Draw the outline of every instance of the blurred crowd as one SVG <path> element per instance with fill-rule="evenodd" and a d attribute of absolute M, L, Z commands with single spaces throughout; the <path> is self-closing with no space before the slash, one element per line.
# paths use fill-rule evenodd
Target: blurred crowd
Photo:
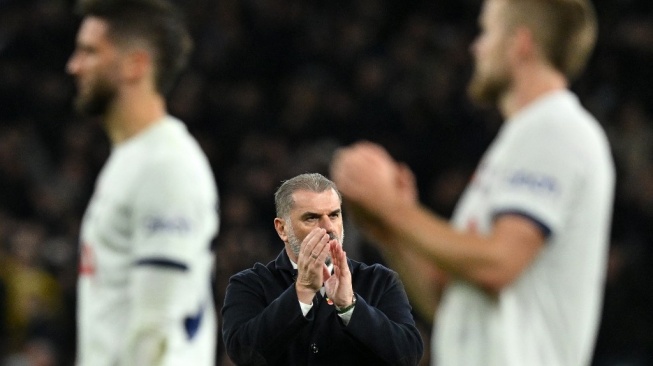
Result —
<path fill-rule="evenodd" d="M 333 149 L 363 138 L 385 145 L 395 157 L 408 163 L 416 173 L 422 201 L 442 216 L 448 216 L 486 146 L 502 122 L 496 111 L 479 109 L 468 102 L 464 91 L 473 64 L 468 49 L 476 34 L 480 0 L 356 0 L 352 1 L 250 0 L 177 0 L 187 14 L 196 45 L 191 65 L 169 97 L 170 112 L 184 120 L 209 155 L 221 194 L 221 231 L 215 242 L 216 264 L 215 296 L 220 305 L 228 277 L 235 272 L 272 259 L 283 247 L 273 228 L 274 209 L 273 194 L 281 181 L 301 172 L 327 172 Z M 72 12 L 73 0 L 0 0 L 0 366 L 72 366 L 75 348 L 75 284 L 77 273 L 77 243 L 79 223 L 97 174 L 111 149 L 97 121 L 78 117 L 72 112 L 73 84 L 64 67 L 72 50 L 79 21 Z M 599 43 L 587 71 L 571 87 L 607 130 L 618 167 L 618 181 L 604 311 L 593 366 L 653 365 L 653 86 L 653 3 L 649 0 L 595 0 L 600 22 Z M 382 260 L 375 248 L 360 237 L 351 223 L 347 221 L 345 245 L 351 257 L 371 263 Z M 428 346 L 431 319 L 418 319 Z M 231 365 L 222 352 L 218 365 Z"/>

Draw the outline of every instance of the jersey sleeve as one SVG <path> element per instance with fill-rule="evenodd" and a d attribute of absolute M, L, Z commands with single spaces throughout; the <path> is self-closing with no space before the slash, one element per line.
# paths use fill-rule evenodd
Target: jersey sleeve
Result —
<path fill-rule="evenodd" d="M 204 256 L 217 229 L 217 194 L 211 183 L 206 180 L 207 174 L 199 174 L 193 166 L 193 161 L 184 162 L 179 159 L 165 159 L 161 158 L 148 165 L 142 172 L 134 198 L 133 206 L 134 238 L 133 256 L 136 265 L 151 265 L 183 270 L 191 266 L 193 260 Z"/>
<path fill-rule="evenodd" d="M 495 173 L 500 175 L 493 190 L 491 211 L 493 219 L 506 214 L 517 214 L 526 217 L 534 222 L 546 237 L 555 233 L 565 221 L 573 204 L 574 197 L 583 177 L 582 157 L 568 136 L 560 136 L 558 131 L 547 131 L 543 129 L 533 129 L 511 140 L 508 150 L 510 156 L 504 156 L 504 162 Z"/>
<path fill-rule="evenodd" d="M 180 344 L 193 340 L 206 313 L 206 307 L 212 306 L 208 282 L 212 258 L 210 243 L 217 229 L 217 193 L 214 186 L 205 173 L 196 174 L 192 159 L 185 164 L 177 159 L 160 159 L 144 166 L 138 181 L 138 186 L 132 198 L 133 231 L 132 256 L 134 268 L 130 272 L 131 309 L 129 326 L 125 335 L 125 351 L 122 355 L 124 365 L 156 365 L 170 364 L 176 350 L 184 348 Z"/>

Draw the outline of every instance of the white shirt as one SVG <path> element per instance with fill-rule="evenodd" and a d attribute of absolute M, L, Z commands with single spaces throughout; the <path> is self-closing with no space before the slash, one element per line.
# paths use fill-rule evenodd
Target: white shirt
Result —
<path fill-rule="evenodd" d="M 548 236 L 544 248 L 517 280 L 493 299 L 472 284 L 461 280 L 454 281 L 446 290 L 434 324 L 432 359 L 437 366 L 580 366 L 589 364 L 595 340 L 601 305 L 612 211 L 615 172 L 608 143 L 601 127 L 582 107 L 576 97 L 569 91 L 561 91 L 544 96 L 525 108 L 505 124 L 483 158 L 470 185 L 465 192 L 454 213 L 453 221 L 456 228 L 490 234 L 494 218 L 504 213 L 515 213 L 531 218 Z"/>
<path fill-rule="evenodd" d="M 179 120 L 167 116 L 136 136 L 114 147 L 97 180 L 95 190 L 84 217 L 81 230 L 81 261 L 78 288 L 78 366 L 131 365 L 140 357 L 133 352 L 139 345 L 138 340 L 162 339 L 166 348 L 153 347 L 161 357 L 160 365 L 214 365 L 216 342 L 216 318 L 211 289 L 211 278 L 213 259 L 210 244 L 218 230 L 217 189 L 208 161 L 197 143 Z"/>

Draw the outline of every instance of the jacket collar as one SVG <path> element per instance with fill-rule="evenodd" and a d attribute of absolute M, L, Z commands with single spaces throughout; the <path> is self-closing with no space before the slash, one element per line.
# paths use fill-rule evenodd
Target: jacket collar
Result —
<path fill-rule="evenodd" d="M 281 250 L 281 251 L 277 257 L 274 261 L 274 266 L 279 273 L 284 277 L 290 278 L 290 281 L 294 282 L 297 276 L 297 270 L 293 266 L 291 261 L 286 252 L 285 248 Z"/>

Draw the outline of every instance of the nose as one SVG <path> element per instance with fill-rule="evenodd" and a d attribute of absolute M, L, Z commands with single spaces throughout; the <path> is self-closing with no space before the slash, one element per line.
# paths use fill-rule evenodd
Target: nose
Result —
<path fill-rule="evenodd" d="M 330 217 L 326 216 L 328 217 L 322 219 L 320 225 L 321 228 L 325 229 L 331 240 L 335 239 L 336 237 L 335 231 L 336 227 L 330 218 Z"/>
<path fill-rule="evenodd" d="M 71 55 L 66 65 L 66 69 L 67 73 L 73 75 L 77 73 L 79 68 L 79 63 L 77 58 L 75 54 L 74 54 L 72 55 Z"/>

